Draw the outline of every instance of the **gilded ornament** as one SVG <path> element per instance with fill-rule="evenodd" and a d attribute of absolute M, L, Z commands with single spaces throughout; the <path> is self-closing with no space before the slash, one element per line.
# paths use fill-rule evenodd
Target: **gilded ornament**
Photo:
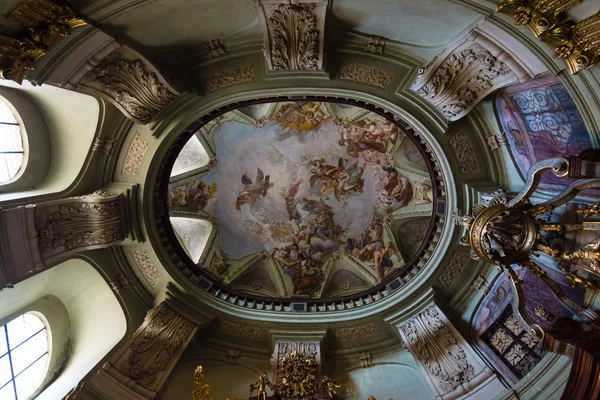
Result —
<path fill-rule="evenodd" d="M 375 54 L 379 54 L 382 55 L 386 43 L 386 39 L 380 36 L 375 35 L 371 35 L 367 44 L 364 49 L 367 53 L 368 52 Z"/>
<path fill-rule="evenodd" d="M 16 39 L 0 34 L 0 76 L 2 79 L 11 80 L 21 84 L 25 73 L 35 69 L 35 62 L 44 56 L 48 52 L 39 44 L 26 38 Z"/>
<path fill-rule="evenodd" d="M 7 18 L 15 20 L 22 25 L 27 27 L 33 40 L 49 49 L 53 47 L 57 40 L 70 34 L 73 29 L 86 25 L 86 22 L 73 10 L 68 6 L 60 1 L 40 0 L 24 0 L 6 16 Z"/>
<path fill-rule="evenodd" d="M 212 394 L 212 390 L 211 390 L 210 386 L 203 376 L 203 366 L 198 366 L 195 371 L 194 376 L 194 381 L 193 400 L 215 400 L 211 398 Z"/>
<path fill-rule="evenodd" d="M 266 391 L 267 387 L 271 387 L 271 389 L 275 389 L 268 378 L 266 371 L 263 374 L 259 376 L 258 380 L 254 384 L 250 384 L 250 394 L 252 395 L 253 392 L 256 391 L 256 396 L 257 400 L 267 400 L 267 396 Z"/>
<path fill-rule="evenodd" d="M 565 60 L 572 74 L 576 74 L 583 69 L 590 68 L 600 62 L 600 13 L 577 22 L 570 21 L 562 22 L 565 11 L 581 3 L 584 0 L 556 0 L 552 1 L 540 0 L 505 0 L 497 6 L 497 11 L 512 16 L 517 25 L 526 25 L 534 35 L 550 46 L 553 50 L 555 58 Z"/>

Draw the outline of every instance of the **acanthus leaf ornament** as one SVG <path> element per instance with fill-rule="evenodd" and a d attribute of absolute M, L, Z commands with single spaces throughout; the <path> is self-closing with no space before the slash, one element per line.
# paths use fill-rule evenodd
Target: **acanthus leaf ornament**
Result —
<path fill-rule="evenodd" d="M 468 113 L 475 105 L 487 95 L 495 90 L 517 81 L 517 75 L 503 62 L 480 43 L 474 40 L 469 39 L 452 48 L 450 48 L 439 54 L 424 67 L 419 70 L 417 78 L 411 88 L 428 101 L 439 110 L 451 121 L 458 120 Z"/>
<path fill-rule="evenodd" d="M 475 374 L 474 366 L 470 364 L 466 354 L 458 339 L 442 319 L 439 312 L 435 306 L 429 306 L 426 310 L 404 323 L 399 328 L 405 345 L 422 365 L 432 379 L 437 390 L 440 395 L 450 392 L 474 378 Z"/>
<path fill-rule="evenodd" d="M 160 372 L 165 370 L 176 360 L 175 356 L 180 350 L 184 344 L 188 342 L 197 329 L 197 325 L 183 316 L 167 305 L 163 304 L 159 309 L 150 314 L 150 321 L 144 326 L 131 345 L 128 357 L 123 360 L 119 366 L 123 373 L 142 386 L 149 388 L 154 384 Z"/>
<path fill-rule="evenodd" d="M 265 41 L 264 51 L 269 69 L 276 71 L 293 70 L 320 70 L 323 66 L 323 56 L 324 38 L 323 38 L 325 15 L 327 8 L 327 1 L 315 0 L 310 0 L 291 4 L 282 2 L 278 4 L 263 0 L 256 0 L 255 5 L 258 10 L 263 25 Z"/>
<path fill-rule="evenodd" d="M 148 123 L 156 114 L 178 96 L 161 82 L 156 73 L 148 71 L 142 60 L 113 59 L 109 57 L 88 74 L 86 78 L 102 86 L 106 94 L 128 115 L 137 122 L 144 124 Z"/>

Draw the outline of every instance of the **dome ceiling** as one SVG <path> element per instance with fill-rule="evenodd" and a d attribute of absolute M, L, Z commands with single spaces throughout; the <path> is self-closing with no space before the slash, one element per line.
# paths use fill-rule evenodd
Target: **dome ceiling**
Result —
<path fill-rule="evenodd" d="M 216 284 L 227 286 L 234 291 L 264 298 L 317 299 L 349 296 L 381 286 L 410 269 L 429 238 L 435 200 L 430 163 L 423 157 L 428 153 L 413 139 L 411 134 L 383 116 L 353 104 L 313 101 L 263 103 L 243 106 L 223 114 L 194 130 L 171 164 L 167 202 L 172 227 L 178 242 L 185 251 L 193 270 Z"/>

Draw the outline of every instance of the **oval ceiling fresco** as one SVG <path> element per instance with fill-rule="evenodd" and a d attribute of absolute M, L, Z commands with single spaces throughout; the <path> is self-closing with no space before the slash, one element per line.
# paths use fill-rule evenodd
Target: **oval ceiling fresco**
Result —
<path fill-rule="evenodd" d="M 258 103 L 224 113 L 196 129 L 171 164 L 167 199 L 172 227 L 180 244 L 196 267 L 213 281 L 239 292 L 262 297 L 319 299 L 352 295 L 382 284 L 406 269 L 430 234 L 435 192 L 425 153 L 409 133 L 379 114 L 356 105 L 314 101 Z M 185 217 L 186 225 L 178 221 Z"/>

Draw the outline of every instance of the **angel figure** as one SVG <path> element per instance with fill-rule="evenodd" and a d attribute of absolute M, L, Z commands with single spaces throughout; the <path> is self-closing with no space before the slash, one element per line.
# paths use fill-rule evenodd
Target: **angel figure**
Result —
<path fill-rule="evenodd" d="M 247 203 L 252 204 L 260 197 L 266 197 L 268 189 L 274 186 L 274 184 L 269 182 L 271 176 L 267 175 L 265 176 L 260 168 L 257 168 L 257 173 L 254 183 L 249 177 L 246 172 L 242 175 L 241 181 L 244 185 L 243 189 L 238 193 L 236 204 L 236 208 L 239 212 L 241 210 L 241 206 Z"/>
<path fill-rule="evenodd" d="M 259 377 L 258 381 L 254 384 L 250 384 L 250 395 L 255 391 L 257 392 L 257 400 L 267 400 L 266 388 L 272 386 L 265 371 Z"/>
<path fill-rule="evenodd" d="M 311 162 L 310 170 L 311 175 L 309 183 L 312 188 L 317 181 L 322 181 L 321 194 L 327 200 L 329 196 L 332 192 L 337 200 L 341 202 L 341 196 L 350 192 L 362 193 L 364 185 L 363 175 L 366 167 L 366 163 L 359 167 L 357 159 L 350 162 L 342 158 L 338 158 L 338 167 L 326 164 L 321 160 L 315 160 Z"/>

